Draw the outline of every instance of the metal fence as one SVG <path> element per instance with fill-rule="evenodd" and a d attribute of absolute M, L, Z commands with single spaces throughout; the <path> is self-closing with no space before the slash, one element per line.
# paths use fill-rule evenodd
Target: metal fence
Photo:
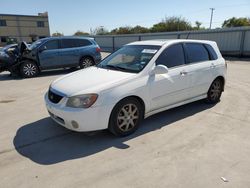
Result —
<path fill-rule="evenodd" d="M 120 48 L 124 45 L 131 42 L 144 40 L 161 39 L 190 39 L 209 40 L 216 41 L 223 55 L 242 56 L 250 56 L 250 27 L 241 27 L 237 28 L 218 29 L 208 30 L 196 31 L 174 32 L 154 33 L 140 34 L 118 35 L 104 35 L 92 36 L 100 46 L 102 50 L 108 52 L 112 52 Z"/>

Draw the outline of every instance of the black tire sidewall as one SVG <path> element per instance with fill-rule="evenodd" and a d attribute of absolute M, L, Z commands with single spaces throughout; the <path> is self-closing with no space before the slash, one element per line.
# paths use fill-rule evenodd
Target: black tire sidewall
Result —
<path fill-rule="evenodd" d="M 122 100 L 117 104 L 116 105 L 112 111 L 109 122 L 109 126 L 108 129 L 115 135 L 120 137 L 127 136 L 135 132 L 138 128 L 142 120 L 143 120 L 144 114 L 143 115 L 144 111 L 142 105 L 137 99 L 133 98 L 127 98 Z M 123 106 L 130 103 L 136 105 L 139 111 L 139 118 L 136 125 L 135 124 L 134 128 L 129 131 L 125 132 L 121 131 L 118 127 L 117 124 L 117 118 L 118 114 Z"/>
<path fill-rule="evenodd" d="M 23 78 L 29 78 L 36 77 L 39 73 L 39 69 L 36 63 L 31 61 L 23 61 L 22 63 L 21 61 L 20 69 L 20 73 Z M 35 66 L 36 67 L 36 71 L 35 74 L 31 75 L 26 75 L 23 70 L 23 69 L 27 64 L 31 64 Z"/>

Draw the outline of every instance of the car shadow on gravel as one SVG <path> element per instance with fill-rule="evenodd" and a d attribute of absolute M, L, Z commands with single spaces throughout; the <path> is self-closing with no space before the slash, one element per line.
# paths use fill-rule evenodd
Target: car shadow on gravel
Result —
<path fill-rule="evenodd" d="M 213 107 L 214 106 L 206 104 L 202 101 L 198 101 L 190 104 L 169 110 L 155 115 L 146 119 L 135 133 L 127 137 L 119 138 L 114 136 L 107 131 L 100 131 L 89 133 L 78 133 L 70 131 L 56 124 L 49 118 L 45 118 L 27 125 L 22 126 L 17 132 L 13 141 L 16 151 L 23 156 L 27 157 L 34 162 L 43 165 L 50 165 L 69 160 L 81 158 L 93 155 L 109 148 L 114 147 L 121 149 L 125 149 L 130 146 L 123 144 L 127 141 L 153 131 L 160 129 L 173 123 Z"/>

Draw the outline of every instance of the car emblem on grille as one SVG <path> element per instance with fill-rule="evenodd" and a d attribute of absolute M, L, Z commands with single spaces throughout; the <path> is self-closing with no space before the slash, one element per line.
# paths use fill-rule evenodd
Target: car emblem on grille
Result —
<path fill-rule="evenodd" d="M 51 93 L 50 98 L 50 99 L 54 99 L 54 97 Z"/>

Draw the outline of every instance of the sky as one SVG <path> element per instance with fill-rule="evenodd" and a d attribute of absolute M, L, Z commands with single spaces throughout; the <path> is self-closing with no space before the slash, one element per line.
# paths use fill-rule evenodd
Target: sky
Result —
<path fill-rule="evenodd" d="M 147 27 L 151 27 L 154 24 L 160 22 L 163 18 L 171 16 L 181 16 L 187 19 L 194 26 L 196 21 L 201 22 L 203 27 L 209 27 L 210 18 L 211 12 L 210 8 L 215 8 L 213 20 L 212 28 L 220 27 L 224 20 L 233 17 L 250 17 L 250 0 L 201 0 L 197 1 L 187 0 L 108 0 L 70 0 L 0 0 L 0 14 L 14 14 L 35 15 L 39 12 L 43 12 L 48 11 L 49 15 L 50 28 L 51 34 L 57 31 L 62 33 L 65 35 L 73 35 L 77 30 L 88 32 L 97 27 L 103 26 L 109 30 L 122 26 L 134 26 L 139 25 Z"/>

